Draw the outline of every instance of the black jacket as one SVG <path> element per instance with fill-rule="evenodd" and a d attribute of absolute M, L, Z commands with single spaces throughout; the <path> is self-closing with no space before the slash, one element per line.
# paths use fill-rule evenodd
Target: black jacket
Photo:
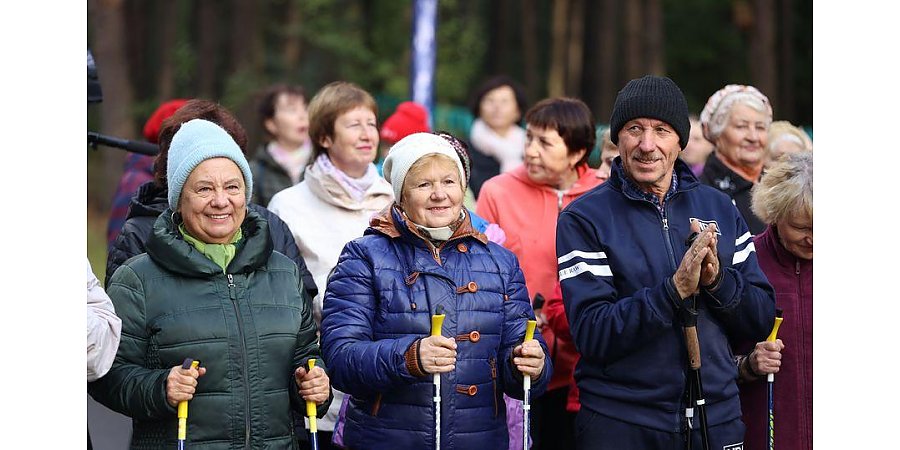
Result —
<path fill-rule="evenodd" d="M 127 217 L 121 232 L 109 249 L 104 286 L 108 286 L 114 273 L 127 259 L 145 252 L 147 240 L 152 232 L 153 225 L 157 218 L 168 206 L 167 189 L 159 187 L 153 180 L 142 185 L 131 201 Z M 256 212 L 268 222 L 270 235 L 275 250 L 287 256 L 297 264 L 306 291 L 311 299 L 318 293 L 314 280 L 301 255 L 291 232 L 287 225 L 273 213 L 259 205 L 251 203 L 249 209 Z"/>
<path fill-rule="evenodd" d="M 267 207 L 273 196 L 282 190 L 294 185 L 287 171 L 279 164 L 274 159 L 267 150 L 266 145 L 261 145 L 257 150 L 256 154 L 250 163 L 254 183 L 251 201 L 256 204 L 262 205 Z"/>
<path fill-rule="evenodd" d="M 754 184 L 748 181 L 723 164 L 714 152 L 709 157 L 699 178 L 702 183 L 713 187 L 725 193 L 731 197 L 747 224 L 751 233 L 756 236 L 765 230 L 766 224 L 754 214 L 751 208 L 752 198 L 751 191 Z"/>

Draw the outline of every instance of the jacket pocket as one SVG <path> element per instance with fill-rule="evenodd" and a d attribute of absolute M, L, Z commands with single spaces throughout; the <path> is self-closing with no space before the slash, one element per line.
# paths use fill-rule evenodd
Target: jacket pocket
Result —
<path fill-rule="evenodd" d="M 498 417 L 499 413 L 499 404 L 497 386 L 497 377 L 498 373 L 497 370 L 496 357 L 492 356 L 489 361 L 491 368 L 491 375 L 493 391 L 494 405 L 494 418 Z"/>

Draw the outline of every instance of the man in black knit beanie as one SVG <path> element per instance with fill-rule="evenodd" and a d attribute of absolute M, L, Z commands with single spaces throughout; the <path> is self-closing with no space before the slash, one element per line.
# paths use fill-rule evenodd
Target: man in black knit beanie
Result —
<path fill-rule="evenodd" d="M 729 342 L 766 338 L 775 315 L 774 292 L 758 264 L 750 233 L 741 215 L 726 195 L 700 182 L 678 155 L 688 142 L 690 129 L 687 104 L 679 87 L 668 77 L 647 76 L 629 81 L 618 94 L 610 120 L 611 136 L 621 155 L 613 161 L 608 181 L 573 201 L 560 215 L 557 227 L 558 274 L 573 339 L 582 356 L 574 372 L 582 406 L 576 418 L 576 446 L 581 450 L 709 448 L 719 450 L 742 449 L 744 432 L 736 382 L 738 369 L 733 361 Z"/>

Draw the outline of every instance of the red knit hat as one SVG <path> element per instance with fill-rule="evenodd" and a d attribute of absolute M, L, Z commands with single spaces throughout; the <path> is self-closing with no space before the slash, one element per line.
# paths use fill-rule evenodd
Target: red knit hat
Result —
<path fill-rule="evenodd" d="M 381 139 L 391 144 L 395 143 L 407 136 L 414 133 L 423 132 L 430 132 L 428 124 L 428 113 L 422 105 L 411 101 L 406 101 L 399 104 L 395 112 L 384 121 L 380 134 Z"/>
<path fill-rule="evenodd" d="M 143 135 L 147 142 L 158 144 L 158 137 L 161 127 L 162 122 L 171 116 L 188 101 L 185 99 L 174 99 L 163 103 L 157 108 L 147 121 L 143 129 Z"/>

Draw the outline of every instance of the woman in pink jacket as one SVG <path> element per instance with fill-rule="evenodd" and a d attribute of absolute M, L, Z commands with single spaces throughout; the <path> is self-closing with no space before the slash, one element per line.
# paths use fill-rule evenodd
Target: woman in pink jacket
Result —
<path fill-rule="evenodd" d="M 557 266 L 555 246 L 557 218 L 560 211 L 573 200 L 601 183 L 594 170 L 586 163 L 596 140 L 594 117 L 588 108 L 581 100 L 570 98 L 543 99 L 526 113 L 526 142 L 524 150 L 524 163 L 511 171 L 496 176 L 484 183 L 478 197 L 476 213 L 489 222 L 498 224 L 508 237 L 504 245 L 517 256 L 523 271 L 530 296 L 551 297 L 557 282 Z M 565 410 L 577 353 L 573 345 L 555 339 L 554 329 L 541 323 L 541 331 L 549 347 L 554 369 L 547 393 L 533 402 L 532 407 L 534 450 L 545 448 L 563 449 L 574 448 L 574 414 Z M 540 304 L 536 312 L 540 324 Z"/>

